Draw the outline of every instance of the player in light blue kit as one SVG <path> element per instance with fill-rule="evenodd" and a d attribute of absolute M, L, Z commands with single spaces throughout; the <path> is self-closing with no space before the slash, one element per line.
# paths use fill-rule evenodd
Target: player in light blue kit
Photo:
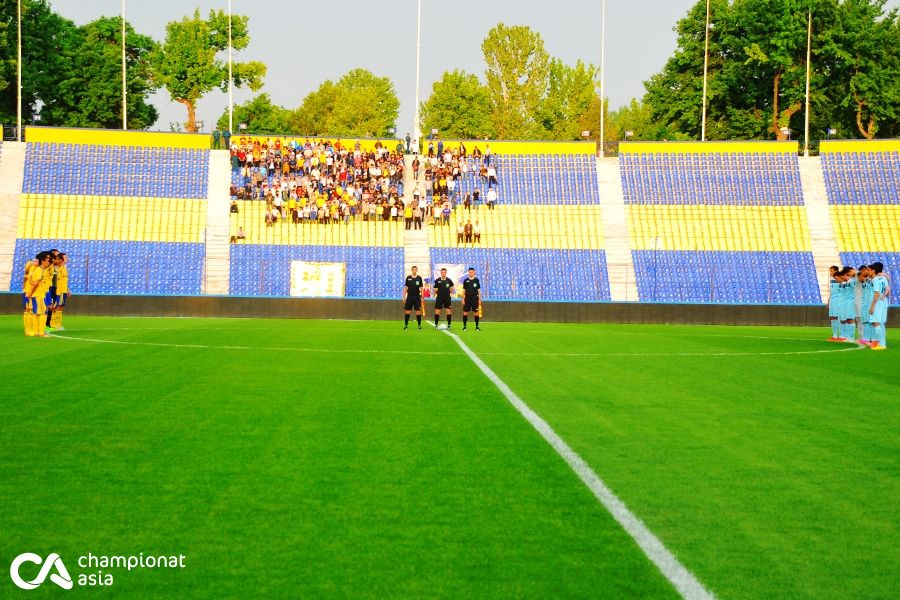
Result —
<path fill-rule="evenodd" d="M 841 341 L 854 341 L 855 327 L 855 290 L 857 285 L 856 272 L 852 267 L 845 267 L 838 273 L 839 287 L 839 299 L 837 309 L 838 319 L 840 322 L 840 337 Z"/>
<path fill-rule="evenodd" d="M 836 311 L 836 307 L 838 300 L 838 295 L 839 283 L 836 278 L 839 271 L 839 267 L 832 265 L 829 269 L 829 280 L 830 288 L 829 297 L 827 302 L 829 319 L 832 330 L 832 337 L 827 341 L 841 341 L 840 337 L 838 316 Z"/>
<path fill-rule="evenodd" d="M 872 330 L 872 342 L 871 349 L 876 350 L 886 350 L 886 327 L 890 289 L 889 283 L 883 272 L 883 263 L 877 262 L 870 265 L 873 275 L 872 283 L 873 293 L 872 301 L 869 307 L 869 318 Z"/>
<path fill-rule="evenodd" d="M 871 340 L 871 330 L 868 309 L 871 304 L 873 294 L 872 287 L 872 273 L 869 265 L 861 265 L 858 271 L 859 284 L 857 288 L 857 293 L 859 300 L 857 305 L 858 327 L 858 341 L 863 344 L 869 345 Z"/>

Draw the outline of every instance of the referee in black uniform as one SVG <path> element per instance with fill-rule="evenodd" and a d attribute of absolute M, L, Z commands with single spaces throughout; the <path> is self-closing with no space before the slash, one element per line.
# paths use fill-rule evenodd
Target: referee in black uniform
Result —
<path fill-rule="evenodd" d="M 467 326 L 469 312 L 474 312 L 475 328 L 480 331 L 480 319 L 481 285 L 474 268 L 470 267 L 468 270 L 468 277 L 463 282 L 464 293 L 463 306 L 463 330 L 466 330 Z"/>
<path fill-rule="evenodd" d="M 447 330 L 451 329 L 452 319 L 452 310 L 451 306 L 452 294 L 455 289 L 454 281 L 447 277 L 447 269 L 443 267 L 440 271 L 440 277 L 435 280 L 433 286 L 436 298 L 435 303 L 434 325 L 437 330 L 439 324 L 441 308 L 445 310 L 447 321 Z"/>
<path fill-rule="evenodd" d="M 407 330 L 411 312 L 415 308 L 418 327 L 421 331 L 422 311 L 422 291 L 424 284 L 423 280 L 417 273 L 417 266 L 411 267 L 411 275 L 407 276 L 403 290 L 404 308 L 405 313 L 404 326 L 404 330 Z"/>

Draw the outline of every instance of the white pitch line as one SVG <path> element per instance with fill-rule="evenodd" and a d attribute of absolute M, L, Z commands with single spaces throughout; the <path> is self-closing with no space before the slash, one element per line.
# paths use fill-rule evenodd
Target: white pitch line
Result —
<path fill-rule="evenodd" d="M 271 347 L 193 344 L 179 344 L 156 342 L 113 340 L 70 336 L 72 335 L 47 334 L 51 338 L 98 343 L 138 346 L 165 347 L 187 349 L 216 349 L 250 351 L 307 352 L 358 354 L 436 355 L 441 356 L 456 356 L 456 352 L 428 351 L 384 350 L 310 348 L 294 347 Z M 845 352 L 866 348 L 860 344 L 852 347 L 828 350 L 773 352 L 694 353 L 541 353 L 483 352 L 482 356 L 502 356 L 586 358 L 621 357 L 706 357 L 796 355 Z M 120 330 L 130 330 L 128 327 Z"/>
<path fill-rule="evenodd" d="M 97 343 L 138 346 L 165 347 L 187 349 L 219 349 L 234 350 L 296 352 L 315 352 L 361 354 L 391 354 L 414 355 L 442 355 L 459 356 L 456 352 L 409 351 L 397 350 L 367 350 L 294 347 L 290 348 L 272 347 L 261 347 L 226 345 L 178 344 L 151 342 L 137 342 L 117 340 L 107 340 L 69 336 L 63 336 L 56 334 L 48 334 L 48 337 L 73 341 L 81 341 Z"/>
<path fill-rule="evenodd" d="M 483 373 L 503 394 L 513 406 L 551 446 L 572 469 L 606 509 L 635 541 L 644 553 L 686 600 L 705 600 L 716 598 L 665 546 L 647 527 L 615 494 L 580 456 L 536 413 L 523 401 L 456 335 L 445 330 Z"/>

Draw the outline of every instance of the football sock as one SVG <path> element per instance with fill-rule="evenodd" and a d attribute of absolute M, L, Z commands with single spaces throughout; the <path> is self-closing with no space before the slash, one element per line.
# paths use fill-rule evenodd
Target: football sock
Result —
<path fill-rule="evenodd" d="M 42 336 L 45 334 L 46 324 L 46 314 L 40 314 L 38 315 L 34 315 L 34 334 L 38 336 Z"/>
<path fill-rule="evenodd" d="M 437 315 L 435 315 L 434 320 L 434 326 L 437 328 L 439 324 L 439 316 Z"/>
<path fill-rule="evenodd" d="M 463 323 L 464 329 L 467 325 L 468 319 L 468 316 L 464 314 L 463 319 Z"/>
<path fill-rule="evenodd" d="M 61 327 L 62 317 L 62 312 L 58 309 L 52 313 L 51 323 L 51 327 L 56 328 Z"/>
<path fill-rule="evenodd" d="M 881 346 L 886 346 L 886 333 L 884 324 L 880 324 L 875 327 L 875 333 L 876 339 Z"/>
<path fill-rule="evenodd" d="M 447 323 L 448 327 L 450 327 L 452 322 L 452 315 L 448 314 L 446 317 L 447 319 Z"/>
<path fill-rule="evenodd" d="M 26 336 L 32 336 L 34 332 L 34 316 L 30 311 L 24 313 L 23 322 L 24 320 L 24 330 Z"/>
<path fill-rule="evenodd" d="M 422 320 L 422 316 L 421 315 L 417 315 L 416 318 L 418 326 L 421 327 Z"/>
<path fill-rule="evenodd" d="M 476 327 L 478 327 L 480 323 L 480 317 L 476 315 L 474 318 L 475 320 Z"/>
<path fill-rule="evenodd" d="M 839 332 L 839 323 L 836 319 L 832 319 L 831 321 L 832 333 L 832 338 L 836 338 L 840 337 Z"/>
<path fill-rule="evenodd" d="M 50 327 L 53 313 L 53 311 L 48 309 L 45 320 L 45 327 Z"/>
<path fill-rule="evenodd" d="M 404 317 L 404 325 L 407 327 L 410 319 L 410 315 L 409 314 L 405 314 Z"/>

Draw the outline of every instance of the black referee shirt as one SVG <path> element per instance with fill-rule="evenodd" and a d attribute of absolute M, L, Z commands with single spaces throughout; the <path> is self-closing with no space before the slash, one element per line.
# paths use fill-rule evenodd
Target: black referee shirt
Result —
<path fill-rule="evenodd" d="M 449 299 L 451 296 L 450 291 L 454 286 L 454 282 L 449 278 L 437 278 L 434 283 L 434 287 L 436 288 L 437 292 L 437 298 L 444 299 Z"/>
<path fill-rule="evenodd" d="M 477 299 L 480 288 L 480 282 L 477 277 L 472 279 L 466 279 L 463 283 L 465 297 L 473 300 Z"/>
<path fill-rule="evenodd" d="M 405 286 L 407 290 L 407 295 L 410 297 L 420 297 L 422 288 L 424 284 L 422 277 L 418 276 L 414 277 L 410 275 L 406 279 Z"/>

